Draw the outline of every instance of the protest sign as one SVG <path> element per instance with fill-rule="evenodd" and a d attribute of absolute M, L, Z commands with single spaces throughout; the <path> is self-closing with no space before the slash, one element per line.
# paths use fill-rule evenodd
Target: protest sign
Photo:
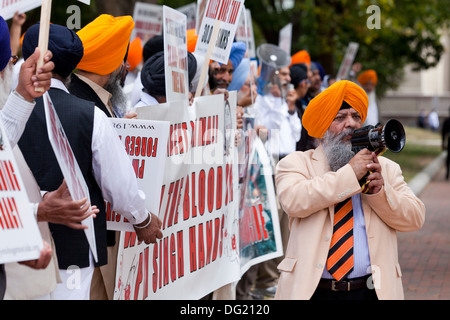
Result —
<path fill-rule="evenodd" d="M 205 11 L 208 0 L 197 0 L 197 4 L 196 21 L 196 35 L 198 35 L 198 32 L 201 26 Z"/>
<path fill-rule="evenodd" d="M 242 9 L 244 6 L 244 0 L 209 0 L 207 4 L 200 29 L 198 33 L 199 36 L 195 52 L 203 56 L 207 56 L 208 47 L 212 44 L 213 48 L 211 57 L 206 57 L 227 65 L 232 45 L 236 32 L 236 28 Z M 212 37 L 217 20 L 219 22 L 217 38 Z"/>
<path fill-rule="evenodd" d="M 259 137 L 252 137 L 247 147 L 250 152 L 248 159 L 248 165 L 244 174 L 240 173 L 242 183 L 240 185 L 242 198 L 240 200 L 240 212 L 239 216 L 240 238 L 239 246 L 240 250 L 241 274 L 245 273 L 251 266 L 261 262 L 281 256 L 283 253 L 281 239 L 281 234 L 272 173 L 272 165 L 266 150 L 262 142 Z"/>
<path fill-rule="evenodd" d="M 6 20 L 13 18 L 13 17 L 16 12 L 23 13 L 24 13 L 39 7 L 42 5 L 42 0 L 3 0 L 1 3 L 0 8 L 1 16 Z"/>
<path fill-rule="evenodd" d="M 246 9 L 241 13 L 236 32 L 236 36 L 235 34 L 236 41 L 240 41 L 246 43 L 247 47 L 248 57 L 251 58 L 256 58 L 256 48 L 253 29 L 251 13 L 250 9 Z"/>
<path fill-rule="evenodd" d="M 186 26 L 187 30 L 196 28 L 197 5 L 197 3 L 196 2 L 192 2 L 192 3 L 185 5 L 176 9 L 185 15 L 186 15 L 187 20 L 186 22 Z"/>
<path fill-rule="evenodd" d="M 80 200 L 86 197 L 90 203 L 91 202 L 88 188 L 71 147 L 48 92 L 46 92 L 43 96 L 44 107 L 49 140 L 60 168 L 68 187 L 71 196 L 73 200 Z M 95 261 L 97 261 L 97 252 L 95 234 L 93 220 L 92 216 L 90 216 L 81 222 L 82 224 L 88 227 L 84 231 L 91 250 L 93 254 Z"/>
<path fill-rule="evenodd" d="M 187 100 L 136 109 L 139 119 L 170 120 L 170 136 L 167 146 L 166 162 L 163 184 L 160 194 L 161 202 L 159 216 L 162 221 L 163 238 L 150 246 L 138 242 L 134 233 L 122 232 L 119 246 L 114 299 L 198 299 L 223 286 L 239 279 L 239 257 L 237 248 L 239 237 L 237 208 L 238 204 L 237 183 L 237 155 L 234 151 L 234 133 L 231 129 L 236 126 L 236 93 L 231 91 L 229 101 L 224 101 L 224 95 L 205 96 L 195 99 L 194 104 L 189 106 Z"/>
<path fill-rule="evenodd" d="M 354 42 L 350 42 L 346 50 L 346 52 L 343 60 L 339 68 L 336 78 L 338 81 L 341 80 L 345 80 L 347 79 L 353 63 L 359 48 L 359 44 Z"/>
<path fill-rule="evenodd" d="M 170 102 L 180 100 L 188 100 L 189 87 L 188 78 L 187 38 L 186 21 L 186 16 L 183 14 L 167 6 L 163 6 L 164 44 L 165 75 L 166 93 L 167 102 Z"/>
<path fill-rule="evenodd" d="M 291 54 L 292 32 L 292 30 L 293 26 L 291 22 L 284 27 L 280 30 L 279 35 L 279 47 L 289 54 L 290 56 Z"/>
<path fill-rule="evenodd" d="M 2 123 L 0 121 L 0 264 L 20 261 L 31 260 L 39 258 L 40 251 L 43 247 L 43 243 L 36 219 L 32 211 L 26 189 L 22 178 L 19 171 L 15 157 Z"/>
<path fill-rule="evenodd" d="M 136 174 L 138 182 L 139 189 L 143 191 L 146 199 L 145 204 L 146 209 L 157 215 L 159 211 L 160 201 L 160 192 L 162 184 L 166 157 L 166 146 L 169 134 L 169 121 L 164 121 L 125 119 L 110 118 L 110 119 L 120 138 L 124 144 L 125 150 L 129 156 Z M 111 203 L 106 202 L 106 216 L 108 230 L 127 231 L 134 232 L 133 226 L 122 216 L 114 212 L 111 207 Z"/>
<path fill-rule="evenodd" d="M 162 25 L 163 7 L 159 5 L 152 4 L 140 2 L 136 2 L 134 9 L 133 18 L 135 25 L 131 36 L 131 40 L 137 37 L 141 39 L 144 44 L 150 39 L 156 35 L 162 35 Z"/>

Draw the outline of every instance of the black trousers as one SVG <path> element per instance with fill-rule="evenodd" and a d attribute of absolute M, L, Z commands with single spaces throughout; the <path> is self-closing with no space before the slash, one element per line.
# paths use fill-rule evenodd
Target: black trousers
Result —
<path fill-rule="evenodd" d="M 334 300 L 338 301 L 351 300 L 364 300 L 373 301 L 378 300 L 375 289 L 363 288 L 350 291 L 333 291 L 330 289 L 326 289 L 318 288 L 315 292 L 311 298 L 311 300 Z"/>

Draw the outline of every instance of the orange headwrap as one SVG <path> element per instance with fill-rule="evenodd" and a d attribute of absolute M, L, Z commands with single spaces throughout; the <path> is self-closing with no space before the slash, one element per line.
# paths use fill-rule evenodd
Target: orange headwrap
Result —
<path fill-rule="evenodd" d="M 131 33 L 134 27 L 132 16 L 114 17 L 110 15 L 103 14 L 77 32 L 84 45 L 84 54 L 83 58 L 77 67 L 79 69 L 101 75 L 106 75 L 115 71 L 121 64 L 125 57 L 129 43 Z"/>
<path fill-rule="evenodd" d="M 291 63 L 291 65 L 295 64 L 304 63 L 309 65 L 311 64 L 311 60 L 310 56 L 308 52 L 304 50 L 301 50 L 292 56 Z"/>
<path fill-rule="evenodd" d="M 345 80 L 336 82 L 311 100 L 305 111 L 302 119 L 302 123 L 310 136 L 317 138 L 322 138 L 325 133 L 328 129 L 342 105 L 343 101 L 347 102 L 352 108 L 359 112 L 363 123 L 366 119 L 368 107 L 368 97 L 364 90 L 359 86 L 353 82 Z"/>
<path fill-rule="evenodd" d="M 370 79 L 374 85 L 377 85 L 378 79 L 377 74 L 375 70 L 366 70 L 359 75 L 357 79 L 360 84 L 362 85 L 366 84 Z"/>
<path fill-rule="evenodd" d="M 194 29 L 190 29 L 188 30 L 187 31 L 187 50 L 192 53 L 195 52 L 196 45 L 197 43 L 198 35 L 195 34 L 196 30 Z"/>
<path fill-rule="evenodd" d="M 132 71 L 140 64 L 143 59 L 143 48 L 141 39 L 137 36 L 130 44 L 127 59 L 128 64 L 129 63 L 130 67 L 130 71 Z"/>

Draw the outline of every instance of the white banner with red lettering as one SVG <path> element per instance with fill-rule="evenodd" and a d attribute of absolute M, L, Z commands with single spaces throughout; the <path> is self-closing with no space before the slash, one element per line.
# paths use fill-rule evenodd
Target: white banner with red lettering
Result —
<path fill-rule="evenodd" d="M 145 193 L 146 199 L 146 208 L 151 212 L 156 214 L 159 212 L 160 198 L 160 192 L 163 179 L 166 155 L 166 144 L 169 134 L 169 121 L 163 121 L 126 119 L 110 118 L 112 123 L 124 145 L 125 150 L 129 156 L 136 174 L 138 182 L 139 189 Z M 107 226 L 108 230 L 127 231 L 134 231 L 133 226 L 122 216 L 113 211 L 109 202 L 105 201 L 106 206 Z"/>
<path fill-rule="evenodd" d="M 0 121 L 0 264 L 21 261 L 37 259 L 43 246 L 43 242 L 38 227 L 36 219 L 31 209 L 29 199 L 14 156 L 12 149 L 5 131 Z"/>
<path fill-rule="evenodd" d="M 192 106 L 182 101 L 136 109 L 139 119 L 170 120 L 170 136 L 167 147 L 167 154 L 163 184 L 160 195 L 161 202 L 159 217 L 162 221 L 163 239 L 158 240 L 156 244 L 146 245 L 137 241 L 135 233 L 122 232 L 119 246 L 114 299 L 136 300 L 149 299 L 198 299 L 223 286 L 238 280 L 240 276 L 240 267 L 238 247 L 239 238 L 237 153 L 235 151 L 235 134 L 233 129 L 236 125 L 236 93 L 231 91 L 229 101 L 224 101 L 224 95 L 205 96 L 197 98 Z"/>

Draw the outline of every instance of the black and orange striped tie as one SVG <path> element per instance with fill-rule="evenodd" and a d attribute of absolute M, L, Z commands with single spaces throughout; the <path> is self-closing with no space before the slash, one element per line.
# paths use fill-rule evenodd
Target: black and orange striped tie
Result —
<path fill-rule="evenodd" d="M 335 209 L 333 231 L 330 247 L 327 260 L 327 269 L 332 276 L 338 281 L 346 277 L 353 269 L 354 262 L 353 261 L 353 210 L 351 197 L 335 205 Z"/>

